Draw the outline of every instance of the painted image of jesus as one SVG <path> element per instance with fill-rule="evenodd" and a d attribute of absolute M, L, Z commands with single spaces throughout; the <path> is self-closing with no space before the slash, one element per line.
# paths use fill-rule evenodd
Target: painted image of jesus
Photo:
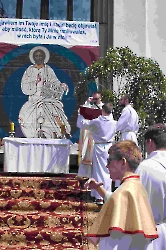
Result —
<path fill-rule="evenodd" d="M 24 94 L 29 96 L 28 100 L 22 107 L 19 113 L 19 121 L 21 129 L 26 138 L 33 138 L 38 137 L 39 132 L 42 128 L 43 138 L 54 138 L 55 134 L 59 137 L 61 136 L 61 125 L 64 124 L 65 125 L 66 133 L 70 135 L 71 128 L 69 124 L 66 116 L 63 109 L 63 104 L 61 101 L 64 92 L 68 93 L 68 87 L 65 83 L 61 83 L 56 76 L 53 70 L 47 63 L 50 56 L 49 52 L 46 47 L 41 46 L 37 46 L 32 49 L 29 54 L 29 58 L 33 65 L 29 66 L 23 75 L 21 82 L 21 89 Z"/>

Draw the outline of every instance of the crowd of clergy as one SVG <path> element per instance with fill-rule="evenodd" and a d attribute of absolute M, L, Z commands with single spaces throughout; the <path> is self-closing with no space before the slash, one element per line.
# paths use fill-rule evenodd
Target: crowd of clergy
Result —
<path fill-rule="evenodd" d="M 88 239 L 101 250 L 103 249 L 116 250 L 166 250 L 166 126 L 163 124 L 156 124 L 148 128 L 144 135 L 148 157 L 144 160 L 138 144 L 137 135 L 139 128 L 139 117 L 136 111 L 131 104 L 131 100 L 129 95 L 123 95 L 119 101 L 119 105 L 123 108 L 119 120 L 115 121 L 112 114 L 113 108 L 112 104 L 108 103 L 102 103 L 101 92 L 96 92 L 85 102 L 84 107 L 95 109 L 101 109 L 102 113 L 99 117 L 91 120 L 86 120 L 78 111 L 77 127 L 80 128 L 79 149 L 80 162 L 79 166 L 78 175 L 89 178 L 85 184 L 85 188 L 91 191 L 91 197 L 93 197 L 95 203 L 101 206 L 101 210 L 87 235 Z M 117 132 L 120 132 L 120 138 L 118 142 L 114 139 Z"/>

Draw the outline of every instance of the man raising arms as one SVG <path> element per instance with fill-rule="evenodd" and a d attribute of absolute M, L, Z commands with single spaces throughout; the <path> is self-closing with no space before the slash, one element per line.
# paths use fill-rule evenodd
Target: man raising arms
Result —
<path fill-rule="evenodd" d="M 93 149 L 94 143 L 92 135 L 90 131 L 85 129 L 81 129 L 80 132 L 79 142 L 78 146 L 79 152 L 79 163 L 78 176 L 91 177 L 92 177 L 92 159 Z M 95 108 L 102 109 L 103 104 L 101 98 L 101 93 L 99 92 L 94 92 L 91 98 L 90 96 L 83 106 L 85 107 L 92 108 L 97 109 Z"/>
<path fill-rule="evenodd" d="M 90 121 L 85 119 L 82 115 L 79 115 L 77 121 L 77 127 L 81 129 L 86 129 L 90 131 L 93 137 L 94 142 L 93 157 L 92 175 L 95 180 L 99 182 L 103 182 L 104 183 L 104 187 L 107 191 L 111 191 L 111 181 L 108 170 L 105 166 L 107 165 L 108 151 L 113 142 L 113 138 L 115 133 L 116 123 L 117 122 L 113 120 L 112 115 L 112 104 L 104 104 L 102 108 L 102 115 L 97 118 Z M 97 205 L 98 204 L 103 204 L 103 197 L 100 196 L 96 190 L 92 190 L 91 195 L 93 197 L 95 197 Z"/>

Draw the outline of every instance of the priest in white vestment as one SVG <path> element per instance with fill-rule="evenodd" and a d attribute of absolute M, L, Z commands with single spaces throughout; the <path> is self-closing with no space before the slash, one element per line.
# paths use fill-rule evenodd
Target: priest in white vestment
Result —
<path fill-rule="evenodd" d="M 68 86 L 65 84 L 60 82 L 56 76 L 54 72 L 50 66 L 46 64 L 49 58 L 49 52 L 46 48 L 41 46 L 37 46 L 31 50 L 29 56 L 32 63 L 34 63 L 33 65 L 29 66 L 22 77 L 21 86 L 22 91 L 24 94 L 29 96 L 28 100 L 22 107 L 19 114 L 19 121 L 23 134 L 27 137 L 38 137 L 42 129 L 42 134 L 44 138 L 54 138 L 55 136 L 60 137 L 61 135 L 61 125 L 64 124 L 65 128 L 67 134 L 70 134 L 71 128 L 69 124 L 66 116 L 63 109 L 63 105 L 61 101 L 64 91 L 68 91 Z"/>
<path fill-rule="evenodd" d="M 126 94 L 127 95 L 123 95 L 119 102 L 120 107 L 124 107 L 122 111 L 122 113 L 118 121 L 117 120 L 116 131 L 121 131 L 121 140 L 131 140 L 135 142 L 138 146 L 137 135 L 137 133 L 139 129 L 139 118 L 137 113 L 134 108 L 130 105 L 130 97 Z"/>
<path fill-rule="evenodd" d="M 140 176 L 134 173 L 134 172 L 142 158 L 142 154 L 136 144 L 130 140 L 126 140 L 117 143 L 112 146 L 109 151 L 109 155 L 107 167 L 110 173 L 110 177 L 114 180 L 118 179 L 121 180 L 121 186 L 113 193 L 107 191 L 102 187 L 103 183 L 96 182 L 94 179 L 89 179 L 85 184 L 85 189 L 95 189 L 104 198 L 105 202 L 101 210 L 98 214 L 94 222 L 89 231 L 85 235 L 94 245 L 98 245 L 98 250 L 147 250 L 151 243 L 157 241 L 158 235 L 152 211 L 147 193 L 140 181 Z M 157 248 L 154 250 L 164 250 L 164 248 Z"/>
<path fill-rule="evenodd" d="M 80 130 L 80 134 L 79 138 L 78 149 L 79 153 L 78 154 L 79 161 L 78 176 L 81 176 L 91 178 L 92 176 L 92 164 L 93 150 L 94 144 L 93 137 L 90 131 L 91 130 L 81 129 Z M 101 100 L 101 93 L 99 92 L 94 92 L 91 98 L 90 96 L 83 106 L 86 107 L 94 109 L 102 109 L 103 104 L 104 105 Z"/>
<path fill-rule="evenodd" d="M 147 151 L 149 155 L 147 159 L 146 159 L 140 164 L 135 173 L 140 175 L 140 179 L 148 194 L 153 213 L 154 218 L 156 223 L 159 236 L 159 238 L 152 242 L 149 246 L 148 250 L 166 250 L 166 126 L 163 124 L 157 124 L 150 127 L 145 134 L 144 137 L 146 141 Z"/>
<path fill-rule="evenodd" d="M 94 142 L 93 157 L 92 176 L 96 181 L 105 183 L 104 184 L 104 188 L 109 191 L 111 191 L 111 181 L 108 170 L 106 167 L 107 163 L 108 154 L 108 150 L 114 141 L 115 130 L 116 126 L 116 122 L 117 121 L 113 120 L 112 113 L 112 105 L 110 104 L 104 104 L 102 108 L 102 115 L 97 118 L 90 121 L 85 119 L 82 115 L 78 115 L 77 123 L 77 127 L 81 129 L 85 129 L 90 131 L 93 137 Z M 103 198 L 95 191 L 97 190 L 92 190 L 91 195 L 91 196 L 96 198 L 98 204 L 102 204 L 103 202 Z"/>

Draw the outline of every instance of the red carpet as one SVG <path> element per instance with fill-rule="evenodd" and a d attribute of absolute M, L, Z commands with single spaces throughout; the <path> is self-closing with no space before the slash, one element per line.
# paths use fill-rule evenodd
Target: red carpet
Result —
<path fill-rule="evenodd" d="M 81 179 L 72 174 L 58 176 L 56 177 L 30 177 L 4 176 L 0 176 L 0 249 L 13 249 L 17 250 L 24 249 L 53 249 L 57 250 L 66 249 L 70 250 L 87 249 L 96 249 L 88 242 L 84 236 L 96 216 L 95 210 L 99 208 L 93 203 L 87 201 L 88 197 L 83 187 L 85 179 Z"/>

